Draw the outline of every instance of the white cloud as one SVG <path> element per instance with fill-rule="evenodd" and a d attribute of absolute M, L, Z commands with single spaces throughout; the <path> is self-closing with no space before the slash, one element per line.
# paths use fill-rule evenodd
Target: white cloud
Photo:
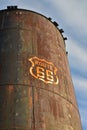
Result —
<path fill-rule="evenodd" d="M 84 108 L 86 109 L 82 109 L 82 107 L 80 110 L 81 120 L 84 130 L 87 130 L 84 128 L 87 128 L 87 107 Z"/>
<path fill-rule="evenodd" d="M 69 52 L 68 57 L 69 55 L 70 67 L 72 67 L 74 71 L 78 71 L 77 70 L 79 71 L 74 73 L 73 73 L 72 77 L 74 86 L 77 99 L 78 104 L 81 117 L 81 120 L 83 128 L 85 130 L 86 127 L 87 129 L 87 116 L 86 118 L 87 112 L 87 77 L 86 79 L 87 75 L 86 77 L 87 73 L 87 53 L 86 49 L 83 48 L 85 47 L 81 47 L 83 46 L 79 44 L 76 40 L 68 39 L 67 44 L 67 49 Z M 81 72 L 84 74 L 80 74 L 77 72 Z"/>
<path fill-rule="evenodd" d="M 61 15 L 66 23 L 70 25 L 79 31 L 79 33 L 84 34 L 82 33 L 86 34 L 87 32 L 87 25 L 86 27 L 87 21 L 87 12 L 86 14 L 87 10 L 86 12 L 87 8 L 87 1 L 85 0 L 81 2 L 81 0 L 63 0 L 57 1 L 59 0 L 53 0 L 53 1 L 51 0 L 52 4 L 53 4 L 57 11 L 57 14 L 60 10 Z"/>
<path fill-rule="evenodd" d="M 83 77 L 79 76 L 77 76 L 73 75 L 73 79 L 74 83 L 76 89 L 80 91 L 79 92 L 83 93 L 83 97 L 85 93 L 86 94 L 85 97 L 87 94 L 87 79 Z"/>
<path fill-rule="evenodd" d="M 67 44 L 67 49 L 69 53 L 68 56 L 69 56 L 70 66 L 71 66 L 76 69 L 80 71 L 82 71 L 86 73 L 87 71 L 87 51 L 83 48 L 82 47 L 77 41 L 70 39 L 68 39 Z"/>
<path fill-rule="evenodd" d="M 86 117 L 87 113 L 87 79 L 81 76 L 77 75 L 73 75 L 73 81 L 76 94 L 78 104 L 79 110 L 81 116 L 81 120 L 83 128 L 85 130 L 86 127 L 87 129 L 87 115 Z"/>

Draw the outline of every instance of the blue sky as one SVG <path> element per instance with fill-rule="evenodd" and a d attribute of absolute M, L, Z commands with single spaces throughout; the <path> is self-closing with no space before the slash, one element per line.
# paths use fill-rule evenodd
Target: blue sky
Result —
<path fill-rule="evenodd" d="M 4 9 L 8 6 L 6 5 L 18 5 L 19 8 L 23 8 L 35 11 L 40 13 L 48 17 L 51 17 L 54 22 L 54 20 L 59 23 L 59 28 L 63 28 L 64 32 L 64 36 L 67 36 L 68 40 L 66 41 L 66 45 L 68 53 L 68 56 L 72 78 L 76 94 L 76 96 L 78 104 L 81 117 L 82 127 L 83 125 L 83 130 L 87 130 L 87 56 L 86 58 L 87 54 L 87 0 L 0 0 L 0 9 Z"/>

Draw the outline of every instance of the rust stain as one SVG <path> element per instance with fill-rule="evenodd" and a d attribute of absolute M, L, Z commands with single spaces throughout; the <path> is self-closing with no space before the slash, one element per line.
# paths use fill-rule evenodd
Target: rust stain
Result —
<path fill-rule="evenodd" d="M 8 87 L 8 91 L 10 95 L 14 90 L 13 85 L 9 85 Z"/>
<path fill-rule="evenodd" d="M 33 104 L 32 103 L 32 96 L 31 89 L 29 89 L 29 104 L 31 108 Z"/>

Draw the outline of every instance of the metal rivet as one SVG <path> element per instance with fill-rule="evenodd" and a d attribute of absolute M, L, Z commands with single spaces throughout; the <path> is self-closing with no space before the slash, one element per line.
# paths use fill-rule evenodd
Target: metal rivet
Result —
<path fill-rule="evenodd" d="M 18 116 L 18 113 L 14 114 L 17 116 Z"/>

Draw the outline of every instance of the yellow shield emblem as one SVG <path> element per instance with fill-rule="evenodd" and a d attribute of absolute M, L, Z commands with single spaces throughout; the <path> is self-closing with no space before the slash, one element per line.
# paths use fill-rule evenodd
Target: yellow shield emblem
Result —
<path fill-rule="evenodd" d="M 59 83 L 59 82 L 57 74 L 57 69 L 52 62 L 49 62 L 43 59 L 40 59 L 36 57 L 32 57 L 34 58 L 27 59 L 32 63 L 32 65 L 29 70 L 30 74 L 35 78 L 41 80 L 47 84 L 49 83 L 50 84 L 55 84 L 55 85 Z"/>

